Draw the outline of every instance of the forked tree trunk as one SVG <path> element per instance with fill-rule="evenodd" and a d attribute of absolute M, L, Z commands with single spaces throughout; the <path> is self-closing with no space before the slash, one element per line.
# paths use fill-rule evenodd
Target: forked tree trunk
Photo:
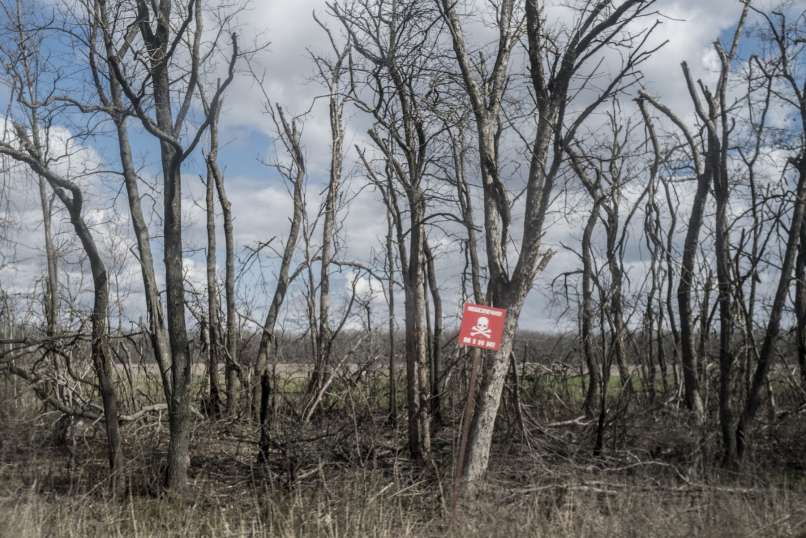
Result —
<path fill-rule="evenodd" d="M 146 130 L 159 140 L 163 180 L 163 238 L 166 292 L 166 317 L 171 353 L 171 399 L 168 406 L 170 434 L 165 481 L 166 488 L 176 493 L 182 493 L 186 487 L 190 460 L 190 410 L 192 363 L 186 326 L 182 229 L 182 164 L 197 145 L 210 123 L 210 111 L 185 146 L 181 141 L 185 130 L 185 121 L 196 93 L 200 66 L 203 59 L 200 49 L 203 32 L 200 0 L 195 0 L 189 4 L 186 23 L 177 28 L 174 24 L 173 2 L 149 3 L 145 0 L 136 0 L 136 8 L 140 17 L 137 28 L 147 53 L 148 85 L 150 96 L 153 100 L 153 117 L 142 108 L 141 97 L 129 84 L 121 59 L 109 44 L 113 38 L 112 28 L 107 25 L 102 29 L 107 48 L 107 56 L 114 73 L 134 111 Z M 189 74 L 184 94 L 180 93 L 179 105 L 174 115 L 173 100 L 178 95 L 175 77 L 171 74 L 176 47 L 181 42 L 188 44 Z M 223 92 L 233 80 L 235 63 L 238 57 L 237 38 L 232 34 L 233 50 L 226 79 L 219 83 L 209 109 L 214 113 L 219 109 Z M 106 11 L 105 0 L 97 0 L 102 9 Z"/>
<path fill-rule="evenodd" d="M 208 172 L 208 182 L 211 178 L 214 182 L 218 199 L 222 212 L 225 246 L 225 275 L 224 286 L 226 298 L 226 337 L 221 344 L 224 352 L 225 366 L 225 381 L 226 403 L 225 412 L 229 417 L 234 413 L 237 401 L 237 380 L 241 370 L 239 359 L 239 328 L 235 289 L 235 248 L 233 219 L 231 203 L 227 195 L 223 173 L 218 162 L 220 108 L 212 111 L 205 97 L 205 112 L 210 116 L 210 149 L 206 159 Z M 216 319 L 220 328 L 221 324 L 217 314 Z M 221 339 L 219 328 L 217 336 Z M 220 299 L 217 293 L 217 304 Z"/>
<path fill-rule="evenodd" d="M 579 125 L 609 94 L 640 56 L 630 56 L 626 69 L 616 76 L 607 90 L 583 111 L 566 131 L 564 123 L 571 79 L 577 75 L 593 43 L 614 38 L 613 29 L 640 15 L 649 6 L 638 0 L 627 0 L 614 6 L 604 1 L 584 11 L 564 50 L 553 60 L 555 67 L 549 72 L 546 68 L 546 34 L 544 13 L 539 2 L 525 2 L 526 21 L 525 30 L 532 87 L 535 95 L 537 123 L 532 141 L 520 251 L 514 268 L 511 273 L 505 262 L 509 239 L 510 204 L 498 165 L 498 147 L 501 107 L 505 90 L 511 50 L 519 40 L 520 21 L 515 15 L 515 6 L 512 0 L 501 1 L 497 6 L 498 48 L 492 69 L 483 72 L 479 81 L 467 48 L 455 4 L 449 0 L 440 0 L 438 4 L 449 32 L 465 90 L 476 120 L 481 177 L 484 191 L 486 248 L 490 279 L 488 287 L 488 296 L 493 306 L 506 308 L 508 312 L 501 349 L 490 357 L 485 367 L 464 469 L 465 482 L 472 483 L 482 478 L 487 469 L 495 421 L 509 362 L 509 356 L 523 303 L 537 276 L 551 257 L 551 252 L 541 252 L 543 227 L 565 147 L 572 141 Z"/>
<path fill-rule="evenodd" d="M 149 5 L 143 0 L 137 0 L 139 12 L 147 14 L 153 10 L 155 27 L 151 28 L 146 22 L 141 23 L 139 29 L 149 55 L 150 94 L 153 98 L 154 122 L 158 130 L 163 180 L 163 244 L 166 291 L 166 317 L 172 361 L 170 371 L 171 399 L 168 405 L 169 442 L 165 483 L 166 488 L 177 493 L 183 492 L 186 486 L 190 459 L 189 448 L 190 420 L 190 390 L 192 362 L 186 326 L 185 312 L 181 198 L 182 186 L 181 165 L 184 159 L 183 150 L 179 144 L 172 106 L 171 80 L 169 72 L 172 36 L 172 2 L 162 2 L 158 5 Z M 108 45 L 107 54 L 115 76 L 121 85 L 129 83 L 124 77 L 120 59 Z M 104 28 L 106 42 L 111 41 L 111 28 Z M 146 125 L 150 120 L 138 109 L 138 116 Z M 105 0 L 98 0 L 102 10 L 106 11 Z M 129 89 L 129 101 L 138 102 Z"/>
<path fill-rule="evenodd" d="M 270 444 L 269 407 L 271 391 L 270 351 L 274 342 L 275 325 L 290 283 L 293 277 L 290 271 L 290 267 L 299 237 L 303 219 L 304 207 L 303 189 L 306 171 L 299 131 L 295 122 L 288 123 L 281 107 L 277 106 L 274 119 L 282 140 L 291 157 L 294 171 L 293 178 L 293 210 L 289 232 L 283 251 L 278 279 L 272 301 L 263 326 L 255 367 L 255 379 L 257 383 L 252 386 L 252 398 L 253 404 L 259 394 L 258 418 L 259 422 L 258 458 L 261 463 L 267 463 Z"/>
<path fill-rule="evenodd" d="M 105 63 L 107 68 L 107 73 L 101 72 L 96 64 L 92 65 L 94 81 L 106 78 L 109 82 L 109 94 L 107 99 L 103 86 L 97 85 L 96 90 L 100 99 L 109 101 L 113 111 L 111 115 L 115 126 L 118 143 L 118 149 L 128 201 L 129 211 L 136 242 L 144 288 L 148 321 L 148 333 L 159 369 L 166 403 L 171 401 L 171 384 L 167 374 L 171 363 L 170 348 L 164 323 L 158 285 L 155 274 L 150 233 L 143 213 L 138 183 L 139 179 L 133 158 L 126 121 L 125 107 L 120 83 L 114 73 L 114 67 L 111 60 L 115 54 L 111 41 L 104 38 Z M 106 29 L 109 25 L 106 0 L 98 0 L 96 7 L 100 25 Z"/>

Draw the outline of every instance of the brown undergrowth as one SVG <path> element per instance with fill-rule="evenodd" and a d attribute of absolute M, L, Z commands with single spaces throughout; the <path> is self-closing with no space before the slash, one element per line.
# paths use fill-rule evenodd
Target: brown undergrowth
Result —
<path fill-rule="evenodd" d="M 3 413 L 0 452 L 0 537 L 219 536 L 337 537 L 476 536 L 806 536 L 806 458 L 802 444 L 806 436 L 804 414 L 790 414 L 756 431 L 757 449 L 740 473 L 723 471 L 715 463 L 718 453 L 715 439 L 692 430 L 686 416 L 671 406 L 622 414 L 609 427 L 603 457 L 590 455 L 594 422 L 581 419 L 550 422 L 534 420 L 528 411 L 522 428 L 503 415 L 487 482 L 453 507 L 450 474 L 456 424 L 450 422 L 435 435 L 432 463 L 417 467 L 405 457 L 404 431 L 390 427 L 382 413 L 329 411 L 302 429 L 295 420 L 275 421 L 270 466 L 256 464 L 255 433 L 243 419 L 211 421 L 199 418 L 194 426 L 190 489 L 182 498 L 159 495 L 166 440 L 165 422 L 155 415 L 129 426 L 125 433 L 128 466 L 125 471 L 126 495 L 111 499 L 107 490 L 102 437 L 90 428 L 69 448 L 54 446 L 51 427 L 58 416 L 28 407 L 23 411 Z M 701 431 L 714 431 L 710 424 Z"/>

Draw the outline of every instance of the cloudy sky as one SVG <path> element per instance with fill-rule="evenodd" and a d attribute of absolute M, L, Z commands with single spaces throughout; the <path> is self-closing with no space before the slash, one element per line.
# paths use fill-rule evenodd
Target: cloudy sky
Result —
<path fill-rule="evenodd" d="M 328 52 L 326 37 L 311 17 L 314 11 L 326 19 L 324 0 L 253 0 L 237 20 L 241 44 L 270 42 L 268 47 L 253 58 L 253 69 L 264 75 L 266 93 L 293 115 L 310 111 L 304 118 L 303 140 L 309 171 L 307 192 L 309 207 L 317 208 L 327 174 L 329 134 L 326 101 L 315 99 L 325 92 L 315 78 L 309 51 Z M 221 157 L 234 210 L 239 259 L 246 260 L 248 247 L 276 236 L 280 242 L 287 232 L 291 205 L 286 182 L 266 163 L 285 157 L 276 150 L 274 126 L 265 112 L 265 98 L 250 76 L 239 76 L 230 90 L 222 114 Z M 712 80 L 717 60 L 711 43 L 727 35 L 735 24 L 742 5 L 736 0 L 660 0 L 657 5 L 663 22 L 652 38 L 656 44 L 668 39 L 668 44 L 643 66 L 643 87 L 682 115 L 691 114 L 690 103 L 681 75 L 680 61 L 687 61 L 695 77 Z M 24 297 L 40 286 L 44 269 L 38 199 L 33 178 L 17 169 L 5 170 L 6 201 L 4 219 L 12 224 L 2 253 L 12 262 L 0 267 L 0 287 Z M 381 248 L 387 228 L 379 195 L 368 188 L 355 163 L 353 145 L 365 145 L 367 120 L 352 108 L 346 112 L 348 188 L 355 197 L 343 215 L 340 258 L 369 264 Z M 136 321 L 144 309 L 126 216 L 120 183 L 114 178 L 87 178 L 89 219 L 118 270 L 126 321 Z M 558 321 L 564 307 L 549 286 L 556 276 L 577 266 L 575 255 L 563 247 L 578 243 L 584 216 L 571 214 L 566 218 L 554 218 L 546 236 L 548 244 L 559 252 L 534 287 L 521 320 L 521 328 L 548 330 L 575 324 L 573 314 Z M 198 177 L 200 161 L 196 157 L 185 170 L 185 218 L 189 280 L 203 289 L 204 237 L 203 186 Z M 444 287 L 448 324 L 454 324 L 460 301 L 456 287 L 462 264 L 456 245 L 436 234 L 432 237 L 439 251 L 437 270 Z M 263 260 L 263 271 L 242 280 L 239 294 L 252 307 L 252 315 L 262 319 L 273 288 L 275 266 L 269 254 Z M 90 284 L 85 276 L 82 282 L 81 255 L 65 223 L 60 223 L 58 239 L 64 257 L 65 285 L 77 290 Z M 152 146 L 144 139 L 135 149 L 146 182 L 159 166 Z M 638 285 L 647 258 L 638 245 L 628 264 Z M 303 312 L 298 289 L 289 296 L 286 320 L 290 325 Z M 86 151 L 102 163 L 108 150 L 101 141 L 88 141 Z M 336 279 L 346 291 L 347 274 Z M 486 39 L 482 26 L 472 37 Z M 561 6 L 548 13 L 563 17 Z M 516 212 L 513 228 L 522 225 Z M 159 228 L 156 216 L 152 228 Z"/>

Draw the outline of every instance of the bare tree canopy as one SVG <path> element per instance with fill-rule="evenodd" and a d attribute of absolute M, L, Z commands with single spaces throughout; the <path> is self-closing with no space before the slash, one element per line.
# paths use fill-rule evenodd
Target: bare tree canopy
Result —
<path fill-rule="evenodd" d="M 0 141 L 0 527 L 0 535 L 488 536 L 535 535 L 800 535 L 806 523 L 806 492 L 796 477 L 806 466 L 806 98 L 806 9 L 794 0 L 565 0 L 276 0 L 0 0 L 0 99 L 4 113 Z M 482 334 L 502 334 L 488 345 L 464 332 L 475 322 Z M 462 325 L 463 312 L 486 316 Z"/>

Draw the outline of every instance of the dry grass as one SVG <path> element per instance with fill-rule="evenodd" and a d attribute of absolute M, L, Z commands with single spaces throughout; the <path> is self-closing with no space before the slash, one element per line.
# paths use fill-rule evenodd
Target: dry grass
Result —
<path fill-rule="evenodd" d="M 94 446 L 72 466 L 64 455 L 46 446 L 33 434 L 27 447 L 4 451 L 0 479 L 0 536 L 17 538 L 42 537 L 177 536 L 368 537 L 607 536 L 666 537 L 681 536 L 806 536 L 806 495 L 802 482 L 771 484 L 746 476 L 724 480 L 686 480 L 664 465 L 620 465 L 614 459 L 597 466 L 541 462 L 518 454 L 498 458 L 487 487 L 461 503 L 452 519 L 446 477 L 426 471 L 416 473 L 400 455 L 389 461 L 361 466 L 335 461 L 300 467 L 295 482 L 290 485 L 282 468 L 286 464 L 278 453 L 276 467 L 267 475 L 251 465 L 252 451 L 227 450 L 222 443 L 211 442 L 205 447 L 197 446 L 193 462 L 193 483 L 187 496 L 181 499 L 152 496 L 159 478 L 161 453 L 144 451 L 134 457 L 128 473 L 129 495 L 121 499 L 107 499 L 103 478 L 103 462 L 99 448 Z M 226 436 L 224 431 L 205 426 L 203 434 Z"/>
<path fill-rule="evenodd" d="M 806 536 L 806 451 L 801 447 L 806 431 L 802 416 L 792 415 L 787 422 L 759 434 L 761 445 L 743 474 L 728 476 L 713 472 L 717 441 L 708 437 L 704 454 L 697 454 L 698 439 L 675 411 L 656 410 L 624 417 L 626 427 L 613 429 L 605 459 L 590 457 L 590 427 L 531 428 L 525 441 L 503 417 L 487 484 L 451 512 L 450 471 L 455 422 L 434 437 L 434 466 L 418 470 L 405 457 L 404 431 L 388 427 L 382 414 L 353 400 L 348 392 L 346 401 L 326 412 L 309 428 L 301 431 L 292 419 L 275 423 L 271 465 L 269 469 L 255 465 L 255 431 L 243 420 L 212 422 L 198 418 L 193 431 L 192 484 L 184 498 L 158 496 L 166 439 L 165 424 L 153 417 L 125 429 L 127 495 L 113 500 L 107 496 L 102 435 L 81 440 L 74 457 L 52 444 L 49 431 L 55 418 L 28 399 L 0 410 L 0 537 L 183 537 L 187 536 L 346 537 L 503 537 L 518 536 L 576 537 L 595 536 L 677 537 Z"/>
<path fill-rule="evenodd" d="M 740 492 L 706 488 L 696 492 L 667 489 L 634 481 L 625 489 L 614 490 L 610 485 L 557 487 L 535 492 L 492 488 L 460 507 L 453 522 L 441 514 L 432 491 L 383 479 L 375 474 L 358 472 L 283 493 L 256 490 L 232 492 L 232 496 L 194 489 L 194 500 L 173 500 L 132 496 L 116 503 L 91 495 L 60 496 L 36 491 L 36 487 L 17 492 L 0 503 L 0 535 L 21 538 L 45 536 L 107 537 L 112 536 L 240 536 L 315 537 L 498 536 L 622 536 L 651 537 L 726 536 L 802 536 L 806 527 L 804 496 L 774 489 Z"/>

